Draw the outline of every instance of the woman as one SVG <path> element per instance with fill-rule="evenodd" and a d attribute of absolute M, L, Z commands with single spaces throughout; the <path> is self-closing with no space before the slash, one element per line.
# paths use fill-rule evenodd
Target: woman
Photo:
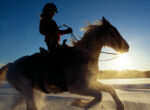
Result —
<path fill-rule="evenodd" d="M 65 30 L 59 30 L 59 29 L 56 23 L 52 18 L 54 17 L 55 13 L 57 13 L 57 6 L 56 8 L 55 4 L 51 3 L 47 3 L 44 7 L 42 11 L 40 23 L 40 28 L 39 26 L 40 32 L 41 34 L 45 36 L 45 41 L 47 45 L 49 51 L 52 51 L 56 49 L 59 45 L 60 40 L 60 36 L 64 34 L 72 33 L 72 29 L 70 28 L 69 28 Z"/>

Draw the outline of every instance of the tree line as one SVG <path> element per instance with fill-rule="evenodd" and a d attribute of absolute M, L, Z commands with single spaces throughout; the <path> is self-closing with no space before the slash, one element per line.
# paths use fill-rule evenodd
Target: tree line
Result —
<path fill-rule="evenodd" d="M 150 71 L 145 71 L 131 70 L 125 70 L 121 71 L 113 70 L 105 70 L 103 71 L 99 71 L 99 78 L 102 79 L 110 79 L 125 78 L 150 78 Z"/>

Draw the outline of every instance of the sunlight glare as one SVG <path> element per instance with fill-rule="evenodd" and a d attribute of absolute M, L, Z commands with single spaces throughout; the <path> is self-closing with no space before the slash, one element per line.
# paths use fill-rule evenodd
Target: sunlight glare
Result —
<path fill-rule="evenodd" d="M 129 69 L 131 65 L 130 64 L 129 58 L 128 58 L 126 53 L 122 54 L 121 54 L 118 56 L 119 57 L 115 59 L 114 62 L 114 68 L 117 70 L 122 70 Z"/>

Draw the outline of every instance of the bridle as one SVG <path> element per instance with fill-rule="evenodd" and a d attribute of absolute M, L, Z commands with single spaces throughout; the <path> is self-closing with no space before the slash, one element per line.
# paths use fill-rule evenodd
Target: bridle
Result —
<path fill-rule="evenodd" d="M 102 51 L 99 53 L 107 54 L 114 55 L 114 57 L 107 59 L 102 59 L 98 61 L 108 61 L 116 59 L 119 55 L 118 53 L 114 53 Z M 106 43 L 107 39 L 107 35 L 108 31 L 106 29 L 105 33 L 104 46 Z M 112 37 L 114 37 L 114 36 L 111 32 Z M 104 28 L 108 28 L 106 25 Z"/>

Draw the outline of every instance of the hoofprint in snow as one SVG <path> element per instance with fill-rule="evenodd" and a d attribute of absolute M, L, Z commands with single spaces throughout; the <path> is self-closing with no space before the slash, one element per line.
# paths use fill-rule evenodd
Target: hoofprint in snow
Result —
<path fill-rule="evenodd" d="M 110 84 L 115 88 L 116 88 L 117 93 L 123 102 L 125 106 L 125 110 L 150 110 L 150 83 L 149 85 L 150 79 L 126 79 L 122 80 L 118 79 L 119 80 L 101 80 L 101 82 L 105 83 Z M 37 105 L 39 109 L 40 110 L 81 110 L 81 108 L 70 106 L 71 102 L 75 99 L 83 99 L 86 101 L 93 99 L 91 98 L 93 97 L 88 97 L 80 96 L 75 94 L 71 94 L 66 92 L 67 93 L 61 94 L 45 94 L 41 97 L 40 98 L 37 94 L 36 99 Z M 0 82 L 0 110 L 11 110 L 11 106 L 13 101 L 17 99 L 18 95 L 17 91 L 16 91 L 6 82 Z M 101 103 L 90 109 L 93 110 L 115 110 L 115 104 L 113 100 L 109 94 L 105 93 L 103 93 L 103 97 Z M 25 104 L 18 106 L 18 110 L 26 110 L 25 108 Z"/>

